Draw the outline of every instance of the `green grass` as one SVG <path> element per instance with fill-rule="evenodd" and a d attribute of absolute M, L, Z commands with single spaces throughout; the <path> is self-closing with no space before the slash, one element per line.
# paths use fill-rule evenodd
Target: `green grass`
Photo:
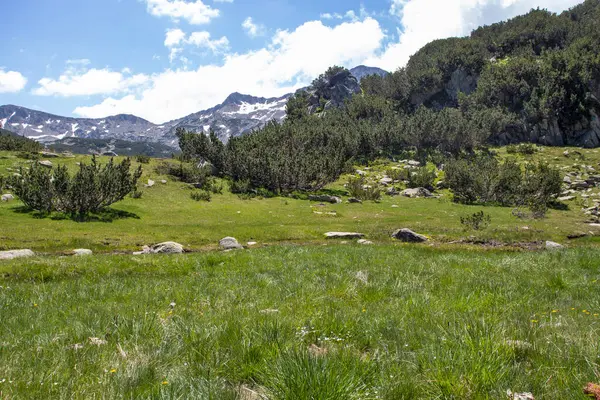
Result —
<path fill-rule="evenodd" d="M 273 399 L 504 399 L 507 388 L 516 392 L 531 391 L 539 399 L 585 399 L 581 388 L 588 382 L 600 380 L 600 288 L 599 249 L 582 249 L 559 252 L 523 252 L 437 249 L 424 246 L 379 245 L 375 246 L 337 245 L 320 246 L 276 246 L 248 251 L 169 256 L 95 256 L 88 258 L 38 258 L 0 263 L 0 397 L 10 399 L 32 398 L 45 399 L 234 399 L 252 391 Z M 104 344 L 94 345 L 89 337 L 102 339 Z"/>
<path fill-rule="evenodd" d="M 142 188 L 142 199 L 127 198 L 113 206 L 114 211 L 130 217 L 93 221 L 84 223 L 68 220 L 41 219 L 30 213 L 23 213 L 19 202 L 0 203 L 0 250 L 15 248 L 30 248 L 35 251 L 56 254 L 76 248 L 89 248 L 97 252 L 114 252 L 138 250 L 143 246 L 169 240 L 178 242 L 192 250 L 215 249 L 219 239 L 234 235 L 240 242 L 257 241 L 260 245 L 283 243 L 321 244 L 324 232 L 331 231 L 356 231 L 366 234 L 369 239 L 382 243 L 391 242 L 390 235 L 396 229 L 406 227 L 431 237 L 435 243 L 453 242 L 471 236 L 484 240 L 493 240 L 503 243 L 540 242 L 546 240 L 554 240 L 571 246 L 597 244 L 600 237 L 593 236 L 569 242 L 566 237 L 574 233 L 600 233 L 599 228 L 589 228 L 580 209 L 586 202 L 581 199 L 570 202 L 568 210 L 552 210 L 545 220 L 521 220 L 512 215 L 512 208 L 469 206 L 454 204 L 448 191 L 443 191 L 441 199 L 414 199 L 384 196 L 381 203 L 345 204 L 317 207 L 315 203 L 283 197 L 243 200 L 225 190 L 223 195 L 213 195 L 211 203 L 194 201 L 185 185 L 154 173 L 154 167 L 159 160 L 154 160 L 149 164 L 144 164 L 143 184 L 149 177 L 157 182 L 153 188 Z M 474 213 L 483 210 L 492 217 L 490 228 L 482 231 L 465 231 L 460 223 L 460 218 Z M 531 159 L 544 159 L 562 167 L 581 162 L 576 154 L 569 158 L 562 156 L 563 148 L 544 148 Z M 17 158 L 13 153 L 0 152 L 0 175 L 7 175 L 28 161 Z M 580 150 L 586 159 L 585 164 L 597 166 L 600 158 L 596 150 Z M 89 156 L 78 156 L 74 158 L 52 159 L 55 164 L 64 163 L 75 169 L 75 162 L 89 161 Z M 372 165 L 371 173 L 375 178 L 393 164 L 380 161 Z M 343 177 L 328 188 L 341 190 L 348 177 Z M 168 185 L 159 184 L 160 179 L 169 179 Z M 504 156 L 505 149 L 499 149 L 500 154 Z M 107 162 L 107 157 L 101 157 L 102 162 Z"/>

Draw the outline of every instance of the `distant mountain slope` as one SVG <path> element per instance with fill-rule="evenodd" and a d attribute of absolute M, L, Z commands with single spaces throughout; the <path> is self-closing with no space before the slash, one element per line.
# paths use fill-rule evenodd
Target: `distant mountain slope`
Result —
<path fill-rule="evenodd" d="M 169 157 L 176 151 L 171 147 L 160 143 L 147 141 L 141 142 L 135 142 L 117 139 L 94 139 L 70 137 L 65 139 L 59 140 L 49 145 L 51 149 L 57 152 L 62 152 L 66 151 L 78 154 L 95 154 L 114 153 L 120 156 L 124 156 L 145 155 L 153 157 Z"/>
<path fill-rule="evenodd" d="M 239 136 L 260 128 L 270 121 L 282 121 L 286 115 L 286 105 L 291 93 L 280 97 L 272 98 L 257 97 L 235 92 L 229 95 L 224 102 L 209 109 L 197 112 L 181 118 L 158 125 L 132 115 L 119 115 L 98 119 L 64 117 L 13 105 L 0 106 L 0 127 L 43 143 L 52 143 L 71 138 L 79 138 L 108 140 L 115 139 L 136 142 L 156 142 L 177 149 L 176 129 L 180 127 L 190 131 L 207 133 L 212 129 L 222 141 L 227 142 L 229 138 Z M 382 76 L 387 75 L 387 71 L 362 65 L 349 70 L 359 81 L 365 76 L 374 74 Z M 86 142 L 80 142 L 79 146 L 84 146 Z"/>

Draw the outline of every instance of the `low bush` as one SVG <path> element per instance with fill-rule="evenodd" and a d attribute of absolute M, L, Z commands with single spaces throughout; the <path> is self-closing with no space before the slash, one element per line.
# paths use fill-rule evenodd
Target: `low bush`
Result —
<path fill-rule="evenodd" d="M 507 146 L 506 150 L 508 154 L 515 154 L 532 155 L 539 151 L 537 147 L 534 144 L 530 143 L 521 143 L 523 144 L 515 145 L 511 145 Z"/>
<path fill-rule="evenodd" d="M 408 187 L 413 188 L 425 188 L 429 190 L 434 190 L 434 182 L 437 177 L 436 172 L 426 167 L 419 167 L 415 172 L 409 173 L 408 182 Z"/>
<path fill-rule="evenodd" d="M 182 162 L 177 163 L 169 162 L 161 162 L 155 169 L 156 172 L 161 175 L 168 175 L 182 182 L 189 183 L 199 184 L 199 186 L 204 186 L 210 177 L 210 168 L 206 167 L 200 167 L 194 164 Z"/>
<path fill-rule="evenodd" d="M 480 155 L 465 159 L 458 159 L 447 164 L 445 171 L 446 176 L 445 183 L 453 192 L 455 202 L 466 204 L 499 204 L 505 206 L 528 206 L 535 216 L 544 217 L 549 205 L 561 192 L 562 182 L 559 171 L 543 163 L 533 164 L 526 164 L 524 169 L 513 160 L 506 160 L 501 164 L 493 157 L 489 155 Z"/>
<path fill-rule="evenodd" d="M 487 228 L 491 222 L 491 216 L 488 214 L 486 214 L 482 211 L 481 211 L 465 217 L 461 217 L 460 221 L 463 226 L 468 229 L 479 230 Z"/>
<path fill-rule="evenodd" d="M 72 177 L 64 165 L 51 169 L 33 163 L 28 170 L 21 168 L 19 176 L 14 176 L 9 179 L 9 183 L 17 197 L 30 209 L 46 213 L 57 211 L 80 216 L 101 211 L 112 204 L 121 200 L 127 195 L 136 189 L 136 184 L 142 172 L 141 166 L 132 173 L 130 170 L 131 162 L 128 158 L 116 165 L 112 159 L 106 165 L 99 165 L 94 156 L 90 165 L 81 163 L 77 172 Z"/>
<path fill-rule="evenodd" d="M 197 191 L 193 191 L 190 195 L 191 199 L 195 200 L 196 201 L 203 201 L 210 202 L 211 200 L 211 194 L 209 191 L 203 190 L 195 190 Z"/>
<path fill-rule="evenodd" d="M 380 187 L 367 185 L 366 181 L 364 177 L 350 177 L 346 186 L 351 197 L 353 197 L 365 201 L 379 201 L 381 198 L 381 192 L 379 188 Z"/>
<path fill-rule="evenodd" d="M 410 174 L 408 169 L 387 169 L 385 173 L 387 176 L 395 181 L 407 181 L 409 180 L 409 176 Z"/>
<path fill-rule="evenodd" d="M 150 162 L 151 158 L 150 156 L 139 154 L 141 155 L 137 155 L 136 158 L 135 158 L 138 163 L 148 164 Z"/>
<path fill-rule="evenodd" d="M 247 194 L 251 192 L 252 190 L 250 180 L 246 179 L 242 180 L 235 180 L 231 181 L 230 185 L 230 189 L 231 193 L 236 194 Z"/>
<path fill-rule="evenodd" d="M 17 157 L 22 159 L 29 160 L 38 160 L 40 159 L 40 155 L 37 153 L 24 151 L 20 151 L 22 152 L 17 153 Z"/>

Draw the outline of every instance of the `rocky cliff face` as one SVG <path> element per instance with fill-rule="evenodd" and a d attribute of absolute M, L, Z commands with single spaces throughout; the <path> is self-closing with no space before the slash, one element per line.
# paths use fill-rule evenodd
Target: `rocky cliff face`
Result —
<path fill-rule="evenodd" d="M 326 110 L 335 107 L 339 107 L 343 106 L 345 101 L 353 95 L 362 92 L 357 78 L 352 75 L 349 70 L 343 70 L 330 77 L 326 76 L 322 76 L 315 81 L 309 88 L 305 89 L 309 95 L 308 99 L 309 103 L 309 112 L 314 113 L 321 109 Z"/>

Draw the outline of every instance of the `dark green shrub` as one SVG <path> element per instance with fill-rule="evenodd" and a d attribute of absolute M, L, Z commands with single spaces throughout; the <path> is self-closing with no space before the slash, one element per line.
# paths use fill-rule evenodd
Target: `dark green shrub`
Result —
<path fill-rule="evenodd" d="M 429 190 L 434 190 L 434 183 L 437 176 L 435 171 L 431 170 L 426 167 L 419 167 L 416 171 L 409 173 L 408 182 L 409 180 L 408 187 L 413 188 L 425 188 Z"/>
<path fill-rule="evenodd" d="M 200 167 L 194 164 L 182 162 L 177 163 L 169 162 L 161 162 L 155 169 L 156 172 L 161 175 L 168 175 L 182 182 L 197 184 L 200 186 L 204 186 L 210 177 L 210 167 Z"/>
<path fill-rule="evenodd" d="M 43 146 L 38 142 L 9 132 L 2 129 L 0 129 L 0 151 L 17 151 L 29 153 L 36 153 L 42 150 Z"/>
<path fill-rule="evenodd" d="M 22 151 L 17 154 L 18 159 L 19 158 L 29 160 L 39 160 L 40 158 L 40 154 L 32 152 Z"/>
<path fill-rule="evenodd" d="M 211 194 L 209 191 L 203 190 L 196 190 L 198 191 L 193 191 L 190 195 L 191 198 L 196 201 L 203 201 L 210 202 L 211 200 Z"/>
<path fill-rule="evenodd" d="M 231 193 L 236 194 L 246 194 L 251 192 L 252 190 L 250 181 L 247 179 L 243 179 L 245 180 L 235 180 L 231 181 L 230 185 L 230 189 Z"/>
<path fill-rule="evenodd" d="M 538 149 L 534 144 L 530 143 L 521 143 L 523 144 L 515 145 L 511 145 L 507 146 L 506 150 L 508 154 L 516 154 L 531 155 L 535 154 L 538 150 Z"/>
<path fill-rule="evenodd" d="M 19 177 L 11 177 L 9 183 L 13 188 L 15 194 L 28 208 L 47 213 L 54 211 L 80 215 L 99 212 L 114 203 L 121 200 L 127 195 L 135 190 L 137 182 L 142 173 L 141 166 L 132 173 L 130 170 L 131 162 L 128 158 L 118 164 L 114 163 L 112 158 L 106 165 L 99 165 L 94 156 L 90 165 L 81 163 L 77 172 L 72 177 L 64 165 L 51 169 L 33 163 L 28 170 L 21 168 Z"/>
<path fill-rule="evenodd" d="M 147 164 L 150 162 L 151 158 L 150 156 L 140 154 L 136 156 L 136 161 L 139 163 Z"/>
<path fill-rule="evenodd" d="M 346 186 L 350 196 L 364 201 L 373 201 L 377 202 L 381 200 L 381 192 L 379 188 L 380 187 L 367 185 L 364 177 L 350 177 Z"/>
<path fill-rule="evenodd" d="M 385 173 L 387 176 L 395 181 L 407 181 L 409 180 L 410 172 L 408 169 L 387 169 Z"/>
<path fill-rule="evenodd" d="M 523 203 L 527 205 L 533 213 L 534 218 L 543 218 L 548 210 L 548 207 L 562 191 L 562 181 L 560 172 L 555 168 L 551 167 L 547 164 L 541 162 L 537 164 L 530 164 L 526 165 L 525 170 L 522 189 L 524 198 Z"/>
<path fill-rule="evenodd" d="M 486 214 L 482 211 L 481 211 L 465 217 L 461 217 L 460 220 L 461 224 L 466 228 L 475 230 L 479 230 L 487 228 L 491 222 L 491 216 L 488 214 Z"/>
<path fill-rule="evenodd" d="M 131 193 L 131 197 L 134 199 L 138 199 L 142 198 L 143 194 L 144 193 L 140 190 L 137 189 L 137 188 Z"/>

